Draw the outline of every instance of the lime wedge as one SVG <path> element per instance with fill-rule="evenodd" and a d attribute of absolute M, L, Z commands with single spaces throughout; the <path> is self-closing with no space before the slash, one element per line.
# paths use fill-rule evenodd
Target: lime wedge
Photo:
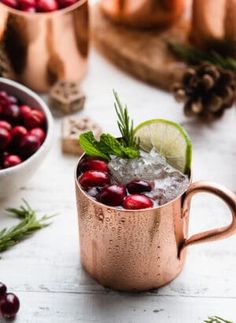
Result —
<path fill-rule="evenodd" d="M 150 151 L 154 146 L 160 154 L 165 157 L 168 163 L 183 173 L 188 173 L 191 167 L 192 151 L 192 147 L 191 140 L 189 136 L 185 130 L 178 124 L 168 120 L 160 119 L 152 119 L 144 122 L 137 126 L 134 131 L 135 137 L 140 140 L 140 147 L 145 151 Z"/>

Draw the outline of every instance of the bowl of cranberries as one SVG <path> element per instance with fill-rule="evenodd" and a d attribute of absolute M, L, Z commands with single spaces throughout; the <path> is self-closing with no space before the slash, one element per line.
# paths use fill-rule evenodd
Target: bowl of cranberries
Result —
<path fill-rule="evenodd" d="M 0 184 L 0 198 L 7 197 L 13 191 L 22 187 L 35 172 L 42 162 L 51 145 L 52 139 L 52 135 L 53 119 L 48 107 L 40 97 L 27 88 L 13 81 L 2 78 L 0 78 Z"/>

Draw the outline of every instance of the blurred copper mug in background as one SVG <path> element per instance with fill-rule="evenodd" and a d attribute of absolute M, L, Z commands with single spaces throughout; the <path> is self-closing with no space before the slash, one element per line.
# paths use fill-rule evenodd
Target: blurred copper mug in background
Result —
<path fill-rule="evenodd" d="M 197 182 L 189 185 L 187 192 L 170 202 L 162 206 L 138 211 L 120 209 L 103 205 L 87 195 L 81 188 L 77 179 L 79 171 L 76 171 L 76 193 L 79 224 L 80 244 L 81 262 L 86 271 L 101 284 L 114 289 L 126 291 L 142 291 L 160 287 L 174 279 L 182 270 L 186 253 L 186 247 L 194 244 L 222 239 L 236 233 L 236 197 L 232 192 L 220 186 L 206 182 Z M 225 202 L 232 212 L 232 222 L 228 226 L 200 233 L 187 238 L 190 206 L 193 195 L 200 192 L 212 193 L 219 197 Z"/>
<path fill-rule="evenodd" d="M 107 15 L 111 18 L 116 22 L 124 24 L 129 26 L 136 27 L 144 28 L 161 27 L 168 26 L 172 24 L 182 16 L 184 9 L 186 0 L 101 0 L 101 7 L 106 15 Z"/>
<path fill-rule="evenodd" d="M 79 81 L 83 76 L 86 70 L 88 51 L 88 4 L 87 0 L 79 0 L 76 4 L 64 9 L 49 13 L 25 13 L 8 7 L 0 3 L 0 44 L 11 70 L 11 77 L 36 91 L 45 92 L 58 80 Z"/>

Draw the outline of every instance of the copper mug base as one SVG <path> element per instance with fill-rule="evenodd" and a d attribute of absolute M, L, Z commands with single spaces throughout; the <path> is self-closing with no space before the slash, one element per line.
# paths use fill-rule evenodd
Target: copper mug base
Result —
<path fill-rule="evenodd" d="M 72 81 L 80 81 L 86 72 L 87 64 L 89 34 L 88 17 L 88 4 L 87 0 L 78 0 L 78 2 L 71 6 L 54 12 L 46 13 L 27 13 L 13 9 L 1 3 L 0 4 L 0 44 L 2 55 L 3 63 L 9 70 L 6 74 L 6 76 L 26 85 L 37 92 L 47 92 L 53 84 L 59 80 Z"/>
<path fill-rule="evenodd" d="M 77 179 L 77 170 L 76 172 L 76 194 L 79 224 L 81 262 L 86 271 L 97 281 L 104 286 L 123 291 L 143 291 L 158 288 L 172 281 L 182 270 L 186 254 L 186 247 L 194 244 L 222 239 L 230 236 L 236 232 L 236 197 L 232 192 L 221 186 L 202 181 L 191 184 L 185 193 L 163 206 L 137 211 L 120 209 L 104 205 L 89 197 L 81 188 Z M 232 222 L 228 226 L 200 233 L 188 238 L 188 225 L 191 200 L 192 196 L 199 192 L 205 192 L 214 194 L 222 199 L 232 211 Z"/>

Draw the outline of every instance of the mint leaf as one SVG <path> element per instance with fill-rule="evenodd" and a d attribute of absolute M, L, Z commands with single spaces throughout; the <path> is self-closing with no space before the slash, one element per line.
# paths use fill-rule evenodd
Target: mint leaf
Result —
<path fill-rule="evenodd" d="M 101 148 L 106 150 L 109 154 L 117 156 L 123 158 L 125 157 L 125 155 L 123 151 L 123 147 L 120 143 L 116 138 L 109 134 L 102 134 L 100 139 L 99 146 Z"/>
<path fill-rule="evenodd" d="M 110 159 L 106 151 L 105 152 L 100 150 L 98 147 L 98 142 L 91 131 L 90 131 L 80 135 L 79 141 L 82 148 L 87 155 L 94 157 L 99 157 L 108 160 Z"/>
<path fill-rule="evenodd" d="M 137 158 L 141 155 L 140 154 L 139 150 L 135 149 L 136 148 L 127 147 L 123 147 L 123 151 L 125 154 L 126 158 L 132 159 Z"/>

